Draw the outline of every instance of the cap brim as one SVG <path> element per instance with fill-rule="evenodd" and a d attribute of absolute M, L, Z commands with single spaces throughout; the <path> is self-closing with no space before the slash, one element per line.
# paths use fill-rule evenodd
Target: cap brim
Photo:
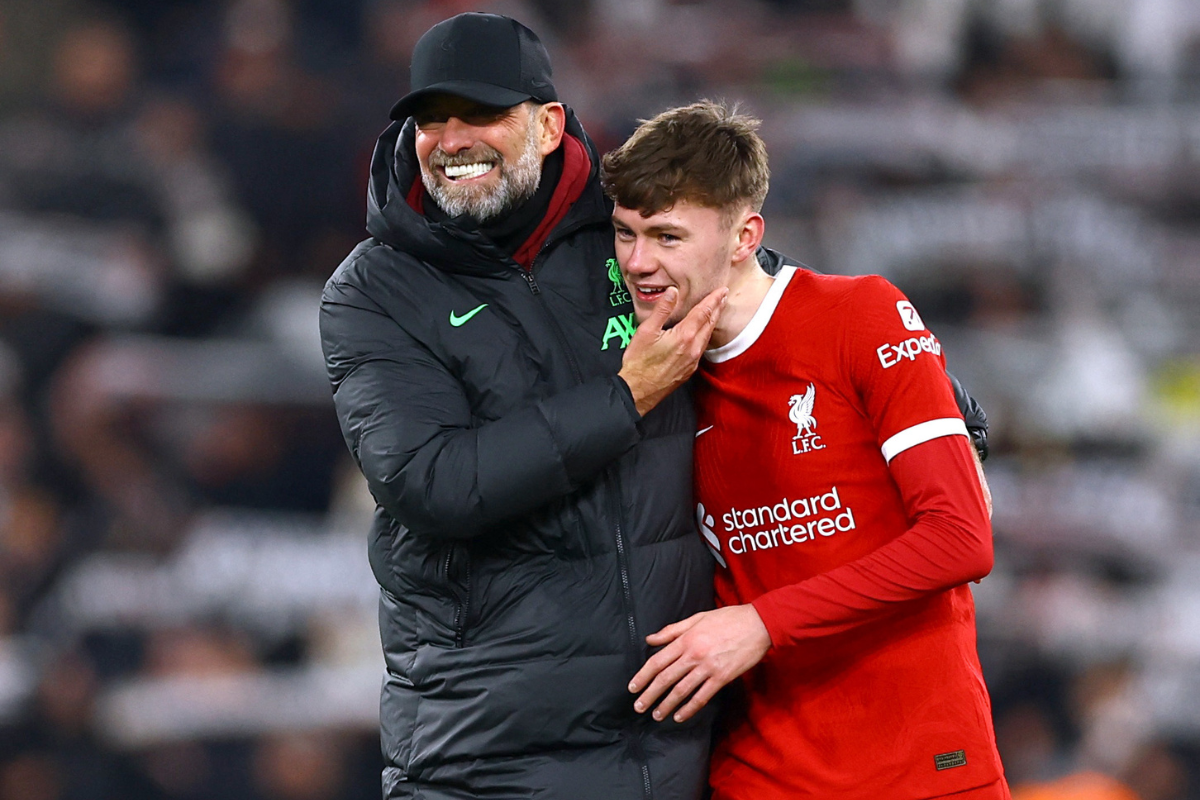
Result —
<path fill-rule="evenodd" d="M 438 94 L 450 94 L 483 104 L 500 108 L 508 108 L 533 98 L 530 94 L 494 85 L 471 81 L 444 81 L 409 93 L 399 100 L 392 108 L 389 117 L 394 120 L 403 120 L 411 116 L 413 110 L 424 98 Z"/>

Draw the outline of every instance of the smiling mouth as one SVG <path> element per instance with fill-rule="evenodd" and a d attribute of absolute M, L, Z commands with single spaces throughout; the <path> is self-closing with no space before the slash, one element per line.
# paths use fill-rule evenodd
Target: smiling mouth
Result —
<path fill-rule="evenodd" d="M 489 161 L 458 165 L 447 165 L 442 167 L 442 171 L 447 178 L 452 181 L 459 181 L 472 179 L 485 175 L 495 167 L 495 163 Z"/>
<path fill-rule="evenodd" d="M 654 302 L 665 292 L 668 287 L 664 286 L 645 286 L 635 285 L 635 292 L 639 299 L 648 302 Z"/>

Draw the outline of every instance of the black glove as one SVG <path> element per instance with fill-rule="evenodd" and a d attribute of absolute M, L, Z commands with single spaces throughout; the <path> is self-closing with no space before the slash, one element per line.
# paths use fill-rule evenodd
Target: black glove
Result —
<path fill-rule="evenodd" d="M 986 460 L 988 453 L 988 423 L 986 414 L 977 401 L 966 392 L 958 380 L 952 374 L 947 373 L 955 394 L 956 401 L 963 416 L 972 442 L 981 460 Z"/>

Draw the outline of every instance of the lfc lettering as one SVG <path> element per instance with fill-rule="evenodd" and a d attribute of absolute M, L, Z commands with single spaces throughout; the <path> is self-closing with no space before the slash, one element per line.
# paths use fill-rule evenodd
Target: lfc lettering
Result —
<path fill-rule="evenodd" d="M 826 445 L 822 441 L 820 436 L 816 435 L 801 439 L 793 439 L 792 444 L 793 454 L 797 455 L 814 451 L 825 449 Z"/>

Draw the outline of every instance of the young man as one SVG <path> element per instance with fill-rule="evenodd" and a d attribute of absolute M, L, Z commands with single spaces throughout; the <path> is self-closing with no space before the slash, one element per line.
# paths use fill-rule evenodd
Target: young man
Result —
<path fill-rule="evenodd" d="M 629 685 L 638 711 L 678 722 L 697 712 L 721 687 L 743 674 L 744 702 L 735 704 L 727 731 L 716 745 L 710 778 L 715 800 L 793 798 L 1001 800 L 1008 797 L 990 719 L 990 704 L 976 654 L 973 601 L 966 584 L 987 574 L 993 565 L 989 513 L 970 440 L 945 371 L 941 345 L 903 295 L 883 278 L 825 276 L 787 265 L 772 277 L 759 265 L 764 222 L 759 212 L 768 187 L 767 157 L 754 120 L 707 102 L 668 111 L 643 124 L 627 143 L 604 159 L 604 186 L 615 201 L 616 254 L 640 321 L 668 327 L 720 286 L 730 290 L 698 374 L 695 473 L 698 527 L 717 560 L 717 608 L 665 627 L 646 640 L 662 649 L 648 660 Z"/>

